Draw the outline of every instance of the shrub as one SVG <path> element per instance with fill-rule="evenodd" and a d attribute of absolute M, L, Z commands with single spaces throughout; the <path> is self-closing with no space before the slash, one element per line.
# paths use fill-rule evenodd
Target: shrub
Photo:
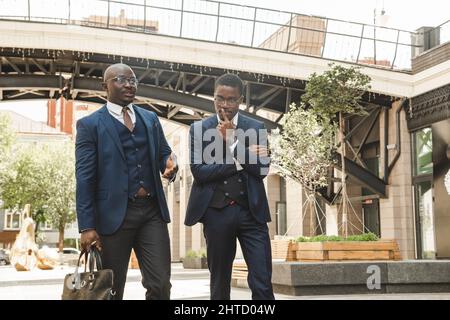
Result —
<path fill-rule="evenodd" d="M 330 236 L 324 235 L 320 235 L 312 237 L 306 237 L 300 236 L 294 241 L 299 242 L 315 242 L 336 241 L 376 241 L 380 239 L 374 234 L 372 233 L 363 233 L 365 234 L 357 235 L 353 235 L 346 238 L 339 236 L 332 235 Z"/>
<path fill-rule="evenodd" d="M 202 258 L 206 257 L 206 250 L 202 248 L 203 249 L 201 249 L 197 251 L 193 250 L 188 250 L 186 253 L 185 258 Z"/>
<path fill-rule="evenodd" d="M 206 253 L 206 249 L 202 248 L 203 249 L 198 250 L 198 256 L 202 258 L 206 258 L 207 254 Z"/>
<path fill-rule="evenodd" d="M 376 241 L 380 239 L 373 233 L 365 233 L 360 235 L 355 235 L 347 237 L 346 241 Z"/>
<path fill-rule="evenodd" d="M 188 250 L 186 253 L 185 258 L 195 258 L 197 255 L 196 251 L 192 250 Z"/>

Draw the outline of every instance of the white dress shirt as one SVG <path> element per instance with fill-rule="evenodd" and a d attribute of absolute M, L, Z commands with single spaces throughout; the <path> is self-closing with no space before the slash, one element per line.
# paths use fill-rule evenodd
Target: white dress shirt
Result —
<path fill-rule="evenodd" d="M 238 111 L 231 121 L 233 123 L 234 127 L 237 127 L 239 113 Z M 237 138 L 236 140 L 229 148 L 231 154 L 233 154 L 234 150 L 238 143 L 238 142 Z M 243 170 L 243 168 L 237 160 L 233 157 L 237 170 L 239 171 Z M 218 124 L 219 123 L 223 122 L 222 121 L 217 113 Z"/>
<path fill-rule="evenodd" d="M 114 103 L 107 101 L 106 107 L 107 107 L 109 113 L 116 119 L 120 122 L 125 125 L 122 111 L 123 107 Z M 136 122 L 136 115 L 132 105 L 132 103 L 131 102 L 128 106 L 127 104 L 128 109 L 127 111 L 132 121 L 133 125 L 134 126 Z"/>

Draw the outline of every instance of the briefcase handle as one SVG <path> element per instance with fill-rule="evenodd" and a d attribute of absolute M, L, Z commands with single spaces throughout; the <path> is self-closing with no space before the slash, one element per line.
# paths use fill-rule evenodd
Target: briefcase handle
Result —
<path fill-rule="evenodd" d="M 95 265 L 98 271 L 103 269 L 102 264 L 100 253 L 96 246 L 95 245 L 91 245 L 89 250 L 82 250 L 79 256 L 79 258 L 77 264 L 76 271 L 80 267 L 81 259 L 84 254 L 85 260 L 85 265 L 84 272 L 88 271 L 87 270 L 87 266 L 89 263 L 89 272 L 92 273 L 95 271 L 94 268 Z"/>
<path fill-rule="evenodd" d="M 81 282 L 79 271 L 81 261 L 81 257 L 85 256 L 84 272 L 86 272 L 87 263 L 89 266 L 89 275 L 88 280 L 89 288 L 93 289 L 95 278 L 97 277 L 94 268 L 97 267 L 97 271 L 103 270 L 102 261 L 99 251 L 95 245 L 91 245 L 90 250 L 82 250 L 78 258 L 78 262 L 74 272 L 72 276 L 72 280 L 73 290 L 78 289 L 84 286 L 82 283 L 86 281 Z M 111 295 L 113 296 L 115 295 L 115 291 L 111 289 Z"/>

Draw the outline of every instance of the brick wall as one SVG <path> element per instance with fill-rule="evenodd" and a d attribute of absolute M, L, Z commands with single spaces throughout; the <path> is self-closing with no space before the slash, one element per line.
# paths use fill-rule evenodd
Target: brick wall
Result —
<path fill-rule="evenodd" d="M 439 46 L 433 48 L 419 55 L 412 59 L 412 73 L 418 73 L 424 70 L 444 62 L 450 60 L 450 41 Z"/>

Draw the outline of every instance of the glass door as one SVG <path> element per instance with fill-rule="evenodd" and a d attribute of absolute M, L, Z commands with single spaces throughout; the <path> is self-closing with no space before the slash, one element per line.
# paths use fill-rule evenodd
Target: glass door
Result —
<path fill-rule="evenodd" d="M 379 200 L 377 199 L 371 199 L 363 201 L 364 228 L 364 232 L 366 233 L 370 232 L 375 234 L 379 237 L 381 236 L 380 233 L 380 228 L 379 205 Z"/>
<path fill-rule="evenodd" d="M 434 259 L 436 255 L 435 233 L 433 208 L 432 181 L 424 181 L 415 184 L 416 223 L 418 243 L 418 257 L 424 259 Z"/>
<path fill-rule="evenodd" d="M 413 133 L 414 154 L 413 161 L 413 182 L 414 188 L 416 231 L 417 257 L 421 259 L 436 259 L 435 221 L 433 207 L 433 173 L 432 150 L 432 133 L 431 128 L 424 128 Z"/>

